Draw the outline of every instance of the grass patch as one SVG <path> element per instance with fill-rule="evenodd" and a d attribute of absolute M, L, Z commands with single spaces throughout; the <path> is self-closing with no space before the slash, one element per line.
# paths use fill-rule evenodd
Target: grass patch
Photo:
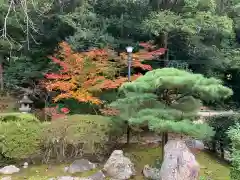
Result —
<path fill-rule="evenodd" d="M 142 169 L 143 169 L 144 165 L 148 164 L 153 165 L 161 156 L 161 147 L 145 147 L 133 144 L 123 149 L 126 156 L 130 157 L 135 165 L 137 172 L 137 176 L 132 180 L 144 180 L 144 179 L 141 173 Z M 201 152 L 197 155 L 197 159 L 201 167 L 200 175 L 211 178 L 211 180 L 230 180 L 229 174 L 230 170 L 228 165 L 220 161 L 213 157 L 209 154 L 205 152 Z M 64 167 L 68 166 L 66 163 L 61 165 L 56 165 L 50 166 L 48 165 L 32 166 L 28 169 L 24 169 L 18 174 L 12 175 L 12 180 L 21 180 L 25 178 L 29 180 L 48 180 L 49 177 L 65 176 L 70 174 L 64 173 Z M 85 173 L 74 174 L 74 176 L 82 177 L 86 177 L 91 175 L 100 169 L 94 169 L 96 170 L 89 171 Z"/>

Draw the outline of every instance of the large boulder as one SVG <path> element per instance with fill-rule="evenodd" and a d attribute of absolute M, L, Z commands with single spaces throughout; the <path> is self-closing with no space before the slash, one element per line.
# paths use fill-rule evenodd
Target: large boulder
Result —
<path fill-rule="evenodd" d="M 96 165 L 92 163 L 86 159 L 81 159 L 79 160 L 75 160 L 68 168 L 68 172 L 72 174 L 75 173 L 82 173 L 82 172 L 91 170 L 96 168 Z"/>
<path fill-rule="evenodd" d="M 136 172 L 134 166 L 134 165 L 129 158 L 125 157 L 122 150 L 115 150 L 105 164 L 103 169 L 107 174 L 109 176 L 113 179 L 121 180 L 125 180 L 129 179 L 133 176 L 134 176 Z"/>
<path fill-rule="evenodd" d="M 195 158 L 195 157 L 188 148 L 185 142 L 186 141 L 178 140 L 171 140 L 165 145 L 164 150 L 164 160 L 161 167 L 160 175 L 161 179 L 159 180 L 197 180 L 199 175 L 200 167 Z"/>
<path fill-rule="evenodd" d="M 13 165 L 8 165 L 10 166 L 6 166 L 0 169 L 0 174 L 4 174 L 8 175 L 16 173 L 20 171 L 20 169 Z"/>

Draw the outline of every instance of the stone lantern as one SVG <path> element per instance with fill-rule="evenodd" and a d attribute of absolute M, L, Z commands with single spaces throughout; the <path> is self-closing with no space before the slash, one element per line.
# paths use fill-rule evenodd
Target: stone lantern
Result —
<path fill-rule="evenodd" d="M 23 95 L 25 96 L 22 98 L 23 99 L 19 101 L 20 106 L 19 111 L 23 113 L 29 113 L 31 111 L 31 107 L 29 106 L 34 102 L 30 100 L 27 95 Z"/>

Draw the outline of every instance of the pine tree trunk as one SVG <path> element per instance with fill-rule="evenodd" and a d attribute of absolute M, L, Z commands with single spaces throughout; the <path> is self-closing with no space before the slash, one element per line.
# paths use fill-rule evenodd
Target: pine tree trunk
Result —
<path fill-rule="evenodd" d="M 168 33 L 164 33 L 163 37 L 164 35 L 163 41 L 164 39 L 164 47 L 166 50 L 166 57 L 164 62 L 164 66 L 165 68 L 168 64 L 169 57 L 168 44 Z"/>
<path fill-rule="evenodd" d="M 164 148 L 168 141 L 168 132 L 163 132 L 162 135 L 162 144 L 161 142 L 162 150 L 162 161 L 164 158 Z"/>
<path fill-rule="evenodd" d="M 4 90 L 4 86 L 3 75 L 3 65 L 1 61 L 1 58 L 0 61 L 0 90 L 3 91 Z"/>
<path fill-rule="evenodd" d="M 168 132 L 163 133 L 165 134 L 164 137 L 164 146 L 168 141 Z"/>
<path fill-rule="evenodd" d="M 212 152 L 216 153 L 216 141 L 214 140 L 212 140 Z"/>
<path fill-rule="evenodd" d="M 220 156 L 223 160 L 224 158 L 224 148 L 222 140 L 220 140 Z"/>
<path fill-rule="evenodd" d="M 161 157 L 162 155 L 162 162 L 164 158 L 164 152 L 165 140 L 164 131 L 161 136 L 162 138 L 162 143 L 161 144 L 162 148 L 162 152 Z"/>
<path fill-rule="evenodd" d="M 131 126 L 127 125 L 127 144 L 131 143 L 130 142 L 130 127 Z"/>

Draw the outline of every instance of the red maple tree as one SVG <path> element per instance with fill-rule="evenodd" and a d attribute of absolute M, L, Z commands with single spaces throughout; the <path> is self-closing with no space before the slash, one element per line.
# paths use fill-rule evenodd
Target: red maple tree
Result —
<path fill-rule="evenodd" d="M 122 85 L 124 82 L 128 81 L 128 77 L 120 76 L 122 69 L 127 67 L 127 53 L 122 53 L 118 57 L 113 50 L 109 49 L 94 49 L 84 52 L 75 52 L 71 49 L 70 45 L 65 42 L 59 43 L 60 50 L 53 56 L 49 57 L 53 62 L 59 65 L 61 69 L 57 72 L 53 72 L 45 74 L 45 78 L 44 85 L 48 91 L 58 91 L 60 92 L 54 99 L 55 102 L 63 99 L 73 98 L 81 102 L 89 102 L 95 104 L 101 104 L 102 102 L 98 97 L 98 93 L 103 90 L 110 89 L 115 89 Z M 132 59 L 133 57 L 132 66 L 134 68 L 140 68 L 147 71 L 152 70 L 151 66 L 143 63 L 143 61 L 147 60 L 151 60 L 158 56 L 163 55 L 165 51 L 164 47 L 153 51 L 154 47 L 150 44 L 146 43 L 141 43 L 140 45 L 145 48 L 145 49 L 133 54 Z M 134 80 L 142 74 L 135 74 L 131 76 L 131 80 Z"/>

